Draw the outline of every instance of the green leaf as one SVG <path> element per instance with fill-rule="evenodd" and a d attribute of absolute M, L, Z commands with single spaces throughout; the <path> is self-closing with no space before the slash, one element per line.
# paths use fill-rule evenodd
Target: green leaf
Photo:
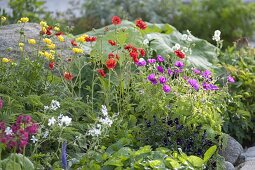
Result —
<path fill-rule="evenodd" d="M 151 146 L 147 145 L 148 146 L 145 146 L 141 148 L 133 154 L 135 155 L 133 156 L 138 156 L 142 154 L 151 152 Z"/>
<path fill-rule="evenodd" d="M 22 170 L 20 164 L 17 163 L 12 160 L 9 160 L 6 165 L 6 170 Z"/>
<path fill-rule="evenodd" d="M 217 149 L 217 146 L 215 145 L 211 147 L 205 152 L 204 157 L 204 162 L 206 162 L 210 159 Z"/>
<path fill-rule="evenodd" d="M 155 168 L 161 168 L 165 167 L 165 166 L 162 160 L 151 160 L 153 161 L 149 161 L 149 163 L 150 167 Z"/>
<path fill-rule="evenodd" d="M 204 160 L 196 156 L 190 155 L 192 156 L 189 156 L 187 160 L 195 167 L 198 167 L 199 168 L 203 166 L 204 162 Z"/>
<path fill-rule="evenodd" d="M 121 162 L 121 159 L 118 159 L 114 157 L 111 159 L 110 159 L 103 164 L 106 166 L 108 165 L 121 167 L 123 166 L 122 160 Z"/>
<path fill-rule="evenodd" d="M 168 157 L 165 159 L 167 167 L 171 168 L 172 169 L 176 169 L 180 168 L 181 165 L 178 163 L 178 161 L 169 157 Z"/>

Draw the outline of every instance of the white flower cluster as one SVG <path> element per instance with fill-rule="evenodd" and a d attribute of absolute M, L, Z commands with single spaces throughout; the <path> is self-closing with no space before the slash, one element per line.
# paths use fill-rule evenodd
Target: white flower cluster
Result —
<path fill-rule="evenodd" d="M 192 35 L 191 33 L 188 29 L 187 32 L 187 34 L 182 34 L 182 39 L 183 41 L 187 41 L 191 42 L 192 41 L 192 37 L 191 39 Z"/>
<path fill-rule="evenodd" d="M 191 55 L 192 53 L 192 49 L 191 48 L 183 47 L 181 48 L 180 44 L 176 43 L 171 49 L 173 52 L 177 50 L 180 50 L 184 53 L 188 53 L 188 51 Z"/>
<path fill-rule="evenodd" d="M 216 40 L 214 41 L 218 42 L 220 41 L 220 38 L 221 32 L 218 30 L 217 29 L 214 33 L 213 38 L 212 36 L 212 40 Z"/>
<path fill-rule="evenodd" d="M 64 116 L 61 114 L 60 114 L 57 119 L 57 120 L 53 117 L 52 116 L 49 120 L 48 118 L 48 126 L 52 126 L 57 122 L 60 127 L 65 126 L 69 126 L 71 124 L 72 118 L 68 117 L 69 116 Z"/>
<path fill-rule="evenodd" d="M 60 103 L 58 101 L 54 100 L 52 100 L 50 106 L 44 106 L 44 109 L 45 111 L 50 110 L 56 111 L 59 107 L 60 109 Z"/>
<path fill-rule="evenodd" d="M 99 118 L 98 123 L 94 124 L 88 132 L 88 135 L 94 136 L 98 137 L 102 133 L 102 129 L 105 127 L 111 127 L 111 126 L 113 123 L 115 117 L 118 116 L 118 113 L 111 117 L 109 117 L 107 107 L 104 105 L 102 105 L 101 111 L 102 115 L 103 116 Z"/>
<path fill-rule="evenodd" d="M 101 126 L 102 128 L 101 124 L 97 124 L 93 126 L 92 127 L 88 132 L 88 135 L 92 136 L 97 137 L 102 134 L 100 133 L 102 132 L 101 129 Z"/>

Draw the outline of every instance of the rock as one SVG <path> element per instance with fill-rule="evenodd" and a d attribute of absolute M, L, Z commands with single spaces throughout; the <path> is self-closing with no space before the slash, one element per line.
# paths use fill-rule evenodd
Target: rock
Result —
<path fill-rule="evenodd" d="M 233 138 L 231 136 L 227 135 L 228 140 L 227 145 L 225 149 L 224 151 L 223 149 L 222 155 L 225 159 L 227 161 L 233 164 L 234 166 L 235 164 L 236 163 L 238 159 L 241 154 L 242 152 L 243 154 L 243 149 L 242 145 Z"/>
<path fill-rule="evenodd" d="M 236 166 L 236 170 L 254 170 L 255 168 L 255 160 L 251 160 L 253 161 L 247 161 L 241 164 L 237 167 Z"/>
<path fill-rule="evenodd" d="M 231 162 L 225 161 L 225 166 L 226 170 L 235 170 L 235 166 L 234 168 L 233 164 L 229 163 Z"/>
<path fill-rule="evenodd" d="M 20 32 L 22 24 L 10 24 L 12 25 L 8 25 L 0 27 L 0 57 L 6 57 L 14 59 L 14 60 L 19 58 L 21 53 L 20 52 L 18 44 L 20 39 Z M 51 38 L 56 45 L 56 48 L 58 56 L 65 57 L 72 57 L 71 44 L 70 42 L 72 40 L 66 36 L 65 37 L 65 42 L 59 42 L 56 37 L 57 36 L 54 36 Z M 27 39 L 32 39 L 30 38 L 36 39 L 37 42 L 39 42 L 40 36 L 40 32 L 41 28 L 39 24 L 35 23 L 26 23 L 24 27 L 24 31 L 26 38 Z M 28 44 L 26 39 L 24 43 L 25 43 L 25 50 L 29 56 L 34 55 L 34 53 L 35 49 L 33 45 Z M 88 48 L 85 49 L 85 54 L 87 54 L 90 52 Z M 43 48 L 44 44 L 44 43 L 41 42 L 40 44 Z"/>
<path fill-rule="evenodd" d="M 255 160 L 255 146 L 253 147 L 248 148 L 244 154 L 245 158 L 246 161 Z"/>

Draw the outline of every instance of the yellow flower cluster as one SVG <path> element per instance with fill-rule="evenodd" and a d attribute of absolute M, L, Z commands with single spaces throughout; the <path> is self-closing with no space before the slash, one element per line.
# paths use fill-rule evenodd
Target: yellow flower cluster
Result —
<path fill-rule="evenodd" d="M 1 17 L 1 21 L 3 24 L 6 20 L 6 17 L 2 16 Z"/>
<path fill-rule="evenodd" d="M 53 43 L 52 42 L 51 39 L 47 38 L 45 38 L 44 37 L 43 42 L 49 45 Z"/>
<path fill-rule="evenodd" d="M 5 63 L 7 63 L 11 61 L 10 59 L 6 58 L 2 58 L 2 62 Z"/>
<path fill-rule="evenodd" d="M 35 45 L 36 44 L 36 40 L 34 39 L 28 39 L 28 43 L 32 45 Z"/>
<path fill-rule="evenodd" d="M 29 18 L 27 17 L 22 17 L 19 21 L 23 23 L 27 23 L 29 20 Z"/>
<path fill-rule="evenodd" d="M 48 48 L 52 50 L 56 48 L 56 46 L 53 42 L 52 44 L 52 40 L 48 38 L 44 38 L 43 41 L 47 46 Z"/>
<path fill-rule="evenodd" d="M 73 48 L 72 51 L 76 54 L 82 54 L 83 53 L 83 49 L 77 48 Z"/>
<path fill-rule="evenodd" d="M 84 34 L 79 37 L 75 39 L 77 40 L 75 41 L 82 43 L 86 42 L 85 38 L 89 36 L 86 34 Z"/>
<path fill-rule="evenodd" d="M 53 53 L 50 52 L 50 53 L 46 51 L 44 52 L 40 51 L 39 53 L 40 55 L 45 57 L 47 59 L 51 61 L 54 60 L 54 54 L 56 52 L 52 51 L 55 52 Z"/>
<path fill-rule="evenodd" d="M 19 43 L 19 47 L 22 52 L 24 50 L 23 46 L 24 48 L 24 43 Z"/>
<path fill-rule="evenodd" d="M 52 50 L 56 48 L 56 45 L 52 43 L 53 44 L 48 44 L 47 47 Z"/>
<path fill-rule="evenodd" d="M 40 22 L 41 27 L 48 27 L 47 22 L 43 21 Z"/>
<path fill-rule="evenodd" d="M 54 30 L 57 32 L 61 31 L 60 30 L 60 28 L 56 26 L 55 28 L 54 26 Z"/>
<path fill-rule="evenodd" d="M 57 37 L 60 42 L 64 42 L 65 40 L 63 36 L 60 35 Z"/>
<path fill-rule="evenodd" d="M 47 22 L 43 21 L 40 22 L 41 27 L 41 31 L 45 33 L 46 33 L 48 25 Z"/>

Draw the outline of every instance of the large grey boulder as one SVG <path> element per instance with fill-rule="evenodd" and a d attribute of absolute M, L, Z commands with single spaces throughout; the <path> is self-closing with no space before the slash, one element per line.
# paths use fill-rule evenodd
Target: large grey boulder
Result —
<path fill-rule="evenodd" d="M 241 144 L 238 142 L 232 137 L 228 135 L 227 136 L 227 144 L 226 148 L 222 151 L 222 154 L 226 161 L 230 162 L 231 164 L 235 165 L 239 157 L 243 152 L 243 148 Z"/>
<path fill-rule="evenodd" d="M 252 161 L 247 161 L 241 164 L 237 167 L 234 169 L 239 170 L 255 170 L 255 160 L 250 160 Z"/>
<path fill-rule="evenodd" d="M 10 24 L 12 25 L 8 25 L 0 27 L 0 57 L 9 57 L 14 59 L 18 59 L 19 58 L 21 53 L 20 52 L 18 44 L 20 41 L 20 32 L 22 24 Z M 54 36 L 50 39 L 52 39 L 54 44 L 56 44 L 56 48 L 58 56 L 65 57 L 70 57 L 73 55 L 71 49 L 72 47 L 70 41 L 72 40 L 66 36 L 65 37 L 65 42 L 60 42 L 58 41 L 56 36 Z M 37 42 L 39 42 L 40 36 L 40 32 L 41 28 L 39 24 L 35 23 L 26 23 L 24 27 L 24 32 L 26 39 L 32 39 L 30 38 L 36 39 Z M 26 41 L 25 42 L 25 50 L 29 56 L 36 54 L 34 53 L 35 49 L 35 46 L 31 45 Z M 41 39 L 40 43 L 41 49 L 44 45 L 44 42 L 43 44 Z M 85 49 L 85 53 L 89 53 L 88 49 Z"/>
<path fill-rule="evenodd" d="M 255 146 L 253 147 L 251 147 L 246 150 L 244 154 L 245 158 L 245 161 L 249 161 L 254 160 L 255 162 Z M 255 170 L 255 167 L 254 168 Z"/>
<path fill-rule="evenodd" d="M 234 168 L 233 164 L 229 163 L 231 162 L 225 161 L 225 170 L 235 170 L 235 166 Z"/>

